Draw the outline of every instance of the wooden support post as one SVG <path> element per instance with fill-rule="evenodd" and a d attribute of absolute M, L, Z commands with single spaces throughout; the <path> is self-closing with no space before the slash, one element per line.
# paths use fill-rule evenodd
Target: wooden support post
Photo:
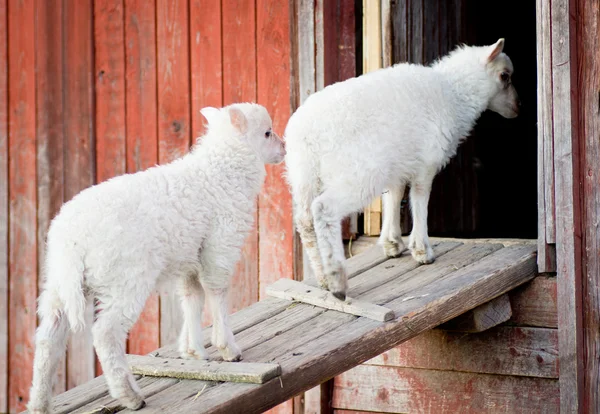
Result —
<path fill-rule="evenodd" d="M 512 314 L 510 299 L 508 294 L 504 294 L 470 311 L 439 326 L 440 329 L 451 331 L 474 333 L 478 332 L 482 332 L 509 320 Z"/>

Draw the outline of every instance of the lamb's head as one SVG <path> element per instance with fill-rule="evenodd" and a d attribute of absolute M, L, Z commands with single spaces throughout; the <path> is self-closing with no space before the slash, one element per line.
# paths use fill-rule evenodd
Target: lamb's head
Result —
<path fill-rule="evenodd" d="M 244 142 L 256 152 L 265 164 L 278 164 L 282 162 L 286 153 L 284 141 L 272 130 L 272 120 L 266 108 L 260 105 L 252 103 L 238 103 L 219 109 L 208 107 L 201 110 L 201 112 L 207 119 L 211 127 L 219 122 L 223 122 L 232 129 L 237 138 Z"/>
<path fill-rule="evenodd" d="M 490 84 L 491 96 L 487 109 L 494 111 L 506 118 L 513 118 L 518 116 L 521 104 L 516 90 L 511 80 L 514 69 L 510 58 L 502 52 L 504 45 L 504 39 L 499 39 L 496 43 L 483 49 L 484 54 L 482 58 Z"/>

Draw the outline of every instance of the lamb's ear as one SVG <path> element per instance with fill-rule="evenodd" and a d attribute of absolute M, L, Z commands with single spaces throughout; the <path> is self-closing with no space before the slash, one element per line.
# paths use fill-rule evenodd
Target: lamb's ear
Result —
<path fill-rule="evenodd" d="M 229 110 L 230 119 L 233 126 L 242 134 L 246 133 L 247 129 L 247 120 L 243 112 L 238 108 L 234 107 L 230 107 Z"/>
<path fill-rule="evenodd" d="M 214 122 L 214 121 L 217 117 L 220 111 L 219 109 L 212 107 L 205 107 L 200 110 L 200 112 L 206 119 L 209 125 Z"/>
<path fill-rule="evenodd" d="M 487 59 L 487 63 L 491 62 L 503 51 L 504 43 L 505 42 L 504 38 L 501 38 L 493 45 L 489 47 L 489 52 Z"/>

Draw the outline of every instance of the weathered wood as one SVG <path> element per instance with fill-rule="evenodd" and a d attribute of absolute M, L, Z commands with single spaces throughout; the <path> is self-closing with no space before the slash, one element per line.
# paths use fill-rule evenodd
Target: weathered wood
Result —
<path fill-rule="evenodd" d="M 367 73 L 382 68 L 382 46 L 381 5 L 380 0 L 365 0 L 363 6 L 363 73 Z M 377 197 L 369 206 L 364 209 L 364 233 L 369 236 L 374 236 L 379 235 L 381 230 L 382 210 L 382 202 L 380 197 Z"/>
<path fill-rule="evenodd" d="M 394 313 L 390 310 L 383 307 L 351 298 L 347 298 L 345 302 L 334 297 L 329 291 L 301 283 L 293 280 L 285 279 L 281 279 L 266 289 L 267 295 L 284 299 L 303 302 L 309 304 L 358 316 L 361 316 L 380 321 L 388 321 L 394 318 Z"/>
<path fill-rule="evenodd" d="M 555 277 L 538 276 L 530 282 L 510 292 L 512 315 L 510 322 L 519 325 L 556 328 L 558 327 L 557 318 L 557 282 Z"/>
<path fill-rule="evenodd" d="M 158 70 L 157 74 L 158 88 L 158 159 L 161 164 L 169 162 L 184 155 L 189 150 L 191 129 L 190 103 L 189 29 L 188 2 L 183 0 L 157 0 L 156 8 L 157 34 L 157 54 Z M 160 341 L 162 345 L 174 342 L 178 335 L 183 320 L 179 302 L 176 297 L 173 289 L 162 294 L 160 300 Z"/>
<path fill-rule="evenodd" d="M 65 63 L 63 76 L 64 84 L 64 135 L 65 139 L 64 164 L 64 197 L 66 202 L 82 190 L 94 184 L 95 174 L 94 85 L 94 45 L 93 19 L 94 7 L 92 1 L 66 0 L 63 5 L 64 15 L 64 38 L 69 40 L 64 42 L 64 55 Z M 94 377 L 95 373 L 93 345 L 91 335 L 91 326 L 93 322 L 93 304 L 90 302 L 85 312 L 86 330 L 76 335 L 71 335 L 68 341 L 67 354 L 67 389 L 85 383 Z"/>
<path fill-rule="evenodd" d="M 180 394 L 198 385 L 184 381 L 148 399 L 149 412 L 158 412 L 168 408 L 183 412 L 192 411 L 198 407 L 208 413 L 242 410 L 252 412 L 259 412 L 319 383 L 321 379 L 334 376 L 438 324 L 477 306 L 493 297 L 499 296 L 533 277 L 535 269 L 534 246 L 516 246 L 503 249 L 465 268 L 460 269 L 428 286 L 409 293 L 418 295 L 420 299 L 406 300 L 407 294 L 385 304 L 402 316 L 385 324 L 365 318 L 359 318 L 336 312 L 327 311 L 291 330 L 245 352 L 244 357 L 246 361 L 263 361 L 268 354 L 270 361 L 279 363 L 283 369 L 281 379 L 272 380 L 260 386 L 245 384 L 224 384 L 208 389 L 195 401 L 169 401 L 169 405 L 164 404 L 162 397 L 171 391 Z M 422 293 L 427 290 L 432 293 L 424 298 Z"/>
<path fill-rule="evenodd" d="M 575 25 L 570 18 L 576 14 L 575 0 L 551 0 L 552 68 L 554 149 L 555 209 L 561 214 L 556 214 L 556 234 L 558 312 L 559 343 L 561 366 L 560 386 L 561 392 L 561 412 L 583 412 L 584 362 L 582 296 L 582 227 L 580 191 L 580 163 L 577 100 L 577 57 L 575 44 L 576 38 Z"/>
<path fill-rule="evenodd" d="M 228 362 L 189 360 L 170 358 L 163 358 L 148 356 L 128 355 L 128 363 L 133 373 L 146 376 L 169 377 L 180 379 L 192 379 L 210 381 L 237 382 L 261 384 L 281 374 L 279 364 L 238 362 Z"/>
<path fill-rule="evenodd" d="M 37 178 L 37 235 L 38 257 L 38 291 L 43 285 L 43 276 L 42 265 L 45 261 L 46 235 L 51 220 L 58 212 L 64 201 L 64 176 L 63 83 L 63 12 L 62 3 L 57 1 L 36 3 L 36 57 L 37 67 L 36 86 L 37 112 L 37 158 L 36 162 Z M 65 355 L 62 355 L 56 369 L 53 393 L 58 394 L 66 391 L 66 364 Z"/>
<path fill-rule="evenodd" d="M 335 379 L 335 383 L 333 403 L 336 408 L 394 413 L 401 412 L 414 412 L 434 414 L 474 413 L 541 413 L 558 413 L 558 381 L 551 379 L 501 376 L 455 372 L 434 371 L 406 368 L 366 366 L 362 365 L 344 373 Z"/>
<path fill-rule="evenodd" d="M 577 4 L 577 68 L 579 76 L 576 88 L 579 93 L 576 103 L 579 108 L 579 118 L 575 122 L 579 122 L 582 163 L 580 181 L 583 187 L 583 200 L 582 204 L 583 214 L 584 272 L 582 276 L 583 290 L 583 344 L 585 350 L 583 412 L 600 412 L 600 398 L 598 391 L 600 384 L 600 362 L 598 358 L 600 351 L 600 190 L 600 58 L 598 52 L 600 48 L 600 10 L 599 3 L 579 0 Z"/>
<path fill-rule="evenodd" d="M 549 272 L 556 271 L 556 259 L 555 246 L 549 245 L 556 242 L 554 218 L 554 171 L 553 148 L 552 111 L 552 75 L 551 52 L 551 30 L 550 3 L 545 0 L 536 0 L 537 53 L 538 85 L 538 155 L 538 268 L 540 272 Z"/>
<path fill-rule="evenodd" d="M 559 371 L 558 348 L 558 333 L 556 329 L 515 327 L 500 326 L 481 333 L 467 335 L 457 332 L 451 332 L 435 329 L 424 333 L 366 362 L 366 364 L 393 366 L 412 368 L 457 371 L 479 373 L 550 378 L 558 379 Z"/>
<path fill-rule="evenodd" d="M 304 414 L 333 414 L 332 399 L 334 379 L 326 381 L 320 385 L 309 390 L 304 393 Z"/>
<path fill-rule="evenodd" d="M 155 1 L 139 0 L 131 0 L 126 3 L 125 11 L 126 97 L 126 144 L 126 170 L 130 173 L 146 169 L 158 163 L 157 110 L 156 96 L 157 92 L 156 26 L 155 21 Z M 160 320 L 158 295 L 152 295 L 146 302 L 144 309 L 128 336 L 128 352 L 134 354 L 144 354 L 160 347 Z"/>
<path fill-rule="evenodd" d="M 36 226 L 37 222 L 36 211 L 37 202 L 36 179 L 36 103 L 35 88 L 36 80 L 35 69 L 35 25 L 34 0 L 19 1 L 9 0 L 8 5 L 8 98 L 9 121 L 8 130 L 8 144 L 9 236 L 7 241 L 9 256 L 9 288 L 8 303 L 2 304 L 8 308 L 8 341 L 8 370 L 10 374 L 8 385 L 8 412 L 17 412 L 23 409 L 28 398 L 31 381 L 34 346 L 33 342 L 36 325 L 37 257 Z"/>
<path fill-rule="evenodd" d="M 9 150 L 8 133 L 8 51 L 7 0 L 0 0 L 0 239 L 6 241 L 0 244 L 0 303 L 8 304 L 9 293 L 8 244 L 8 219 L 9 215 L 8 206 L 9 193 L 8 172 L 8 154 Z M 9 344 L 8 331 L 8 306 L 4 305 L 0 307 L 0 321 L 4 321 L 0 326 L 0 412 L 8 412 L 8 380 L 9 376 L 8 367 L 8 348 Z"/>
<path fill-rule="evenodd" d="M 290 103 L 291 99 L 291 75 L 290 2 L 274 2 L 266 0 L 256 0 L 256 53 L 259 57 L 256 62 L 257 68 L 257 102 L 265 106 L 271 115 L 274 129 L 281 137 L 291 113 Z M 260 287 L 259 298 L 265 297 L 264 287 L 281 277 L 294 278 L 294 229 L 292 213 L 292 201 L 288 186 L 283 176 L 284 165 L 266 165 L 267 175 L 263 188 L 258 198 L 259 216 L 258 222 L 259 234 L 259 283 Z M 253 260 L 258 261 L 256 256 Z"/>
<path fill-rule="evenodd" d="M 512 314 L 510 300 L 508 294 L 504 294 L 466 313 L 443 324 L 439 328 L 445 330 L 471 333 L 482 332 L 509 320 Z"/>
<path fill-rule="evenodd" d="M 423 9 L 423 4 L 424 0 L 409 0 L 409 5 L 408 16 L 410 17 L 408 33 L 409 38 L 408 45 L 408 61 L 412 63 L 416 63 L 420 64 L 424 63 L 424 52 L 423 29 L 424 20 Z"/>

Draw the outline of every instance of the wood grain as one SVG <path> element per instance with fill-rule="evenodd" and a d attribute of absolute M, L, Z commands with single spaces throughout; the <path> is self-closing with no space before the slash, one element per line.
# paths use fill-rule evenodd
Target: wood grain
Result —
<path fill-rule="evenodd" d="M 538 276 L 530 282 L 510 292 L 512 315 L 510 322 L 519 325 L 556 328 L 558 327 L 557 318 L 557 277 L 552 277 Z"/>
<path fill-rule="evenodd" d="M 158 114 L 158 158 L 160 164 L 167 163 L 182 156 L 188 152 L 191 140 L 190 93 L 189 25 L 189 18 L 187 0 L 157 0 L 156 10 L 157 26 L 157 54 Z M 160 344 L 164 345 L 175 341 L 181 328 L 182 320 L 182 311 L 173 289 L 161 295 L 160 304 Z"/>
<path fill-rule="evenodd" d="M 464 314 L 441 325 L 439 328 L 444 330 L 471 333 L 482 332 L 509 320 L 512 314 L 510 299 L 507 293 L 492 300 L 469 311 Z"/>
<path fill-rule="evenodd" d="M 598 358 L 600 351 L 600 190 L 600 117 L 600 57 L 598 53 L 600 46 L 600 7 L 598 2 L 577 1 L 577 25 L 578 29 L 577 48 L 577 68 L 579 75 L 577 89 L 579 93 L 577 102 L 580 112 L 579 122 L 582 160 L 581 176 L 580 180 L 583 186 L 583 214 L 584 272 L 582 276 L 583 288 L 583 315 L 584 349 L 585 350 L 583 412 L 600 412 L 600 398 L 598 391 L 600 384 L 600 362 Z"/>
<path fill-rule="evenodd" d="M 440 329 L 435 329 L 422 334 L 366 362 L 366 364 L 438 370 L 537 377 L 558 379 L 559 371 L 558 348 L 558 333 L 556 329 L 500 326 L 481 333 L 469 334 L 444 331 Z"/>
<path fill-rule="evenodd" d="M 256 46 L 257 62 L 257 102 L 265 106 L 272 117 L 274 130 L 281 136 L 291 113 L 291 75 L 290 3 L 259 0 L 256 3 L 256 27 L 257 41 Z M 259 281 L 260 287 L 259 298 L 264 297 L 266 286 L 280 278 L 294 278 L 294 231 L 292 215 L 292 203 L 288 185 L 282 175 L 285 166 L 281 165 L 267 165 L 267 176 L 261 193 L 258 198 L 259 260 Z"/>
<path fill-rule="evenodd" d="M 580 191 L 579 185 L 580 175 L 580 159 L 578 141 L 579 134 L 577 120 L 579 115 L 577 109 L 577 61 L 575 43 L 575 26 L 570 17 L 575 15 L 575 0 L 551 0 L 552 66 L 554 149 L 555 209 L 561 213 L 556 215 L 558 319 L 561 368 L 560 384 L 561 412 L 579 412 L 583 409 L 584 365 L 584 355 L 582 315 L 582 227 Z"/>
<path fill-rule="evenodd" d="M 8 348 L 9 344 L 8 315 L 9 282 L 8 233 L 9 204 L 8 161 L 8 153 L 9 149 L 8 132 L 9 109 L 8 102 L 8 43 L 7 0 L 0 0 L 0 241 L 0 287 L 0 321 L 4 322 L 0 326 L 0 412 L 8 412 L 8 381 L 9 377 L 8 366 Z"/>
<path fill-rule="evenodd" d="M 534 378 L 502 376 L 389 367 L 376 367 L 363 365 L 344 373 L 335 379 L 333 405 L 337 408 L 395 413 L 400 412 L 414 412 L 435 414 L 474 413 L 530 413 L 535 412 L 558 413 L 558 384 L 556 380 Z"/>
<path fill-rule="evenodd" d="M 38 291 L 43 287 L 43 264 L 45 260 L 46 235 L 51 221 L 58 212 L 64 201 L 64 166 L 63 89 L 63 15 L 62 2 L 56 1 L 37 2 L 36 9 L 36 51 L 37 71 L 36 84 L 37 116 L 37 148 L 36 161 L 37 183 L 37 235 L 38 257 Z M 56 371 L 53 392 L 57 394 L 66 391 L 66 364 L 65 355 L 62 355 Z"/>
<path fill-rule="evenodd" d="M 211 1 L 191 0 L 189 4 L 190 10 L 190 49 L 192 124 L 192 140 L 203 135 L 205 122 L 199 111 L 205 106 L 222 107 L 223 101 L 222 36 L 221 1 Z"/>
<path fill-rule="evenodd" d="M 31 382 L 34 344 L 34 336 L 36 325 L 37 270 L 36 209 L 37 201 L 36 180 L 36 107 L 35 86 L 36 81 L 35 68 L 35 10 L 33 1 L 17 1 L 13 0 L 8 2 L 8 77 L 10 84 L 8 90 L 9 120 L 8 138 L 9 148 L 8 168 L 9 188 L 9 236 L 8 241 L 9 263 L 8 334 L 9 341 L 8 354 L 8 367 L 10 378 L 8 385 L 8 412 L 21 411 L 25 407 Z"/>
<path fill-rule="evenodd" d="M 64 71 L 64 127 L 65 131 L 64 174 L 64 194 L 66 202 L 82 190 L 95 183 L 95 151 L 94 102 L 93 17 L 94 10 L 92 1 L 67 0 L 64 4 L 64 35 L 66 39 L 64 53 L 65 64 Z M 67 389 L 80 385 L 92 379 L 95 374 L 93 345 L 91 335 L 91 327 L 93 320 L 93 303 L 87 306 L 85 318 L 87 327 L 84 332 L 69 337 L 67 352 Z"/>
<path fill-rule="evenodd" d="M 126 94 L 126 171 L 130 173 L 146 169 L 158 163 L 157 110 L 157 71 L 155 1 L 143 0 L 128 0 L 125 5 L 124 15 L 125 21 L 125 58 Z M 146 302 L 145 307 L 138 320 L 129 333 L 128 352 L 134 354 L 146 354 L 160 346 L 160 320 L 158 295 L 152 295 Z"/>

